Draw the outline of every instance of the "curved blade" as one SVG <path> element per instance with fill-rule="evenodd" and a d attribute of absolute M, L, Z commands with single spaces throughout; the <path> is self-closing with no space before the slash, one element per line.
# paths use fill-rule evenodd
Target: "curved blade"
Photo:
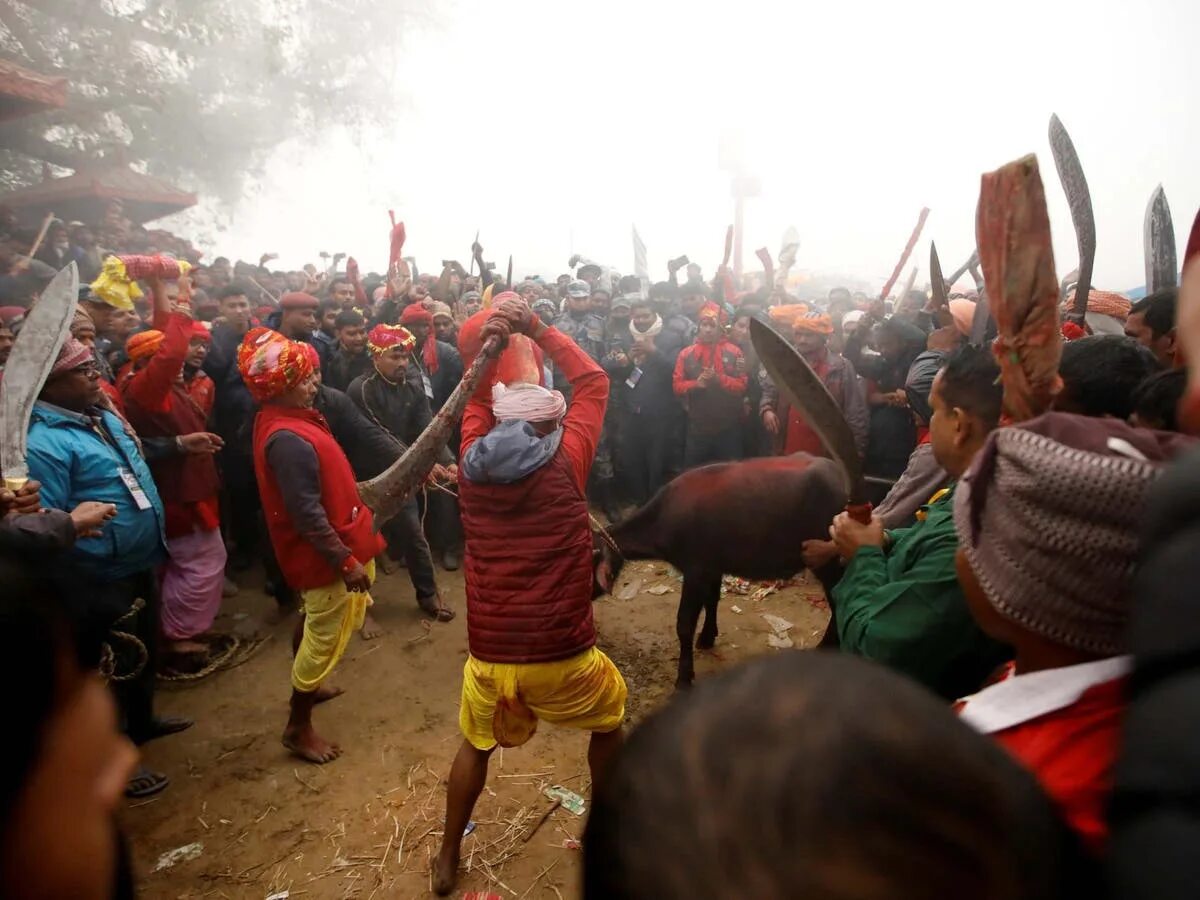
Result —
<path fill-rule="evenodd" d="M 389 468 L 374 478 L 358 484 L 360 496 L 374 514 L 376 531 L 399 512 L 412 493 L 425 480 L 461 417 L 482 376 L 484 370 L 499 350 L 498 338 L 490 337 L 444 405 L 417 439 Z"/>
<path fill-rule="evenodd" d="M 1178 269 L 1173 221 L 1164 189 L 1160 183 L 1152 194 L 1145 213 L 1143 234 L 1147 292 L 1152 293 L 1165 288 L 1177 286 Z"/>
<path fill-rule="evenodd" d="M 30 311 L 12 347 L 0 384 L 0 467 L 6 480 L 22 482 L 29 477 L 26 459 L 27 435 L 32 408 L 68 335 L 78 299 L 78 271 L 75 263 L 71 262 L 57 274 Z"/>
<path fill-rule="evenodd" d="M 991 312 L 986 289 L 980 291 L 976 303 L 969 336 L 969 342 L 972 346 L 980 347 L 984 345 L 991 321 Z"/>
<path fill-rule="evenodd" d="M 933 307 L 939 309 L 946 307 L 948 303 L 948 294 L 946 282 L 944 281 L 935 242 L 931 241 L 930 248 L 930 273 Z"/>
<path fill-rule="evenodd" d="M 1079 276 L 1071 309 L 1076 316 L 1083 316 L 1086 312 L 1088 294 L 1091 288 L 1091 282 L 1096 249 L 1096 229 L 1089 189 L 1078 155 L 1067 131 L 1056 115 L 1052 115 L 1049 127 L 1049 138 L 1057 170 L 1067 198 L 1077 239 L 1079 258 Z"/>
<path fill-rule="evenodd" d="M 767 372 L 778 388 L 804 417 L 819 437 L 831 456 L 842 467 L 850 506 L 867 502 L 866 485 L 853 435 L 839 407 L 821 380 L 796 349 L 770 326 L 755 318 L 750 318 L 750 333 L 754 347 Z"/>

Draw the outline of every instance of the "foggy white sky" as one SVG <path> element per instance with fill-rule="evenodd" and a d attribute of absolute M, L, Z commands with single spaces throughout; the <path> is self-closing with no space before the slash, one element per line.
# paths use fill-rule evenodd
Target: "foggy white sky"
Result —
<path fill-rule="evenodd" d="M 552 0 L 462 0 L 435 6 L 436 26 L 411 35 L 399 61 L 398 81 L 410 91 L 409 107 L 395 110 L 395 128 L 356 145 L 350 135 L 334 133 L 323 144 L 283 150 L 211 251 L 249 258 L 273 249 L 287 268 L 315 259 L 318 250 L 349 251 L 368 271 L 386 265 L 389 206 L 408 223 L 408 252 L 428 271 L 451 255 L 466 263 L 476 228 L 491 260 L 515 259 L 515 274 L 558 275 L 572 250 L 632 272 L 630 225 L 636 223 L 649 249 L 652 279 L 665 278 L 665 259 L 685 252 L 712 274 L 732 212 L 728 178 L 717 165 L 718 136 L 727 127 L 740 135 L 748 168 L 762 179 L 763 194 L 747 205 L 746 268 L 758 268 L 753 249 L 766 244 L 776 255 L 784 228 L 794 224 L 802 237 L 798 268 L 859 275 L 878 287 L 889 273 L 922 205 L 933 209 L 914 259 L 927 280 L 928 239 L 936 240 L 945 271 L 955 268 L 972 250 L 979 174 L 1031 150 L 1038 154 L 1046 187 L 1060 276 L 1077 265 L 1073 229 L 1046 138 L 1050 112 L 1058 112 L 1075 141 L 1091 186 L 1099 233 L 1094 283 L 1123 290 L 1143 283 L 1142 224 L 1147 198 L 1161 180 L 1171 204 L 1181 249 L 1200 199 L 1200 63 L 1193 44 L 1200 31 L 1200 4 L 1192 0 L 1013 0 L 983 3 L 959 0 L 827 2 L 684 4 L 662 0 L 613 0 L 592 5 Z M 367 36 L 348 52 L 381 54 Z"/>

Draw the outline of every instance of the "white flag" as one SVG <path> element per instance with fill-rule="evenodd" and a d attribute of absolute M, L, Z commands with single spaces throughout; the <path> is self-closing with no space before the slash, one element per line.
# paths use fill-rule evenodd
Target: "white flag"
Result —
<path fill-rule="evenodd" d="M 646 246 L 637 231 L 636 226 L 633 226 L 632 231 L 634 258 L 634 272 L 641 282 L 643 293 L 648 292 L 650 282 Z"/>

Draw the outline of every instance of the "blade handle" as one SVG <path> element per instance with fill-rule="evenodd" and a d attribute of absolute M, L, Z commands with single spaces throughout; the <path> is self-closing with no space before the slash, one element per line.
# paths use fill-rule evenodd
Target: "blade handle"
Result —
<path fill-rule="evenodd" d="M 871 521 L 873 507 L 871 502 L 859 504 L 848 504 L 846 507 L 847 514 L 854 520 L 860 524 L 864 525 L 868 525 Z"/>

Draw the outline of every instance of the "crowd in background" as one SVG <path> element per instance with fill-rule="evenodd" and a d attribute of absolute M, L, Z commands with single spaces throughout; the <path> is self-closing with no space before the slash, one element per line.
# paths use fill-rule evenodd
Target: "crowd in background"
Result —
<path fill-rule="evenodd" d="M 380 474 L 430 424 L 463 376 L 457 333 L 464 323 L 508 289 L 579 346 L 609 377 L 609 400 L 587 494 L 610 521 L 620 519 L 685 469 L 753 457 L 827 452 L 813 428 L 765 373 L 749 337 L 752 318 L 768 321 L 794 344 L 841 408 L 871 480 L 877 525 L 832 522 L 830 539 L 804 548 L 813 570 L 841 561 L 845 568 L 830 600 L 842 649 L 884 663 L 951 701 L 966 696 L 962 718 L 1001 743 L 1036 776 L 1067 823 L 1087 854 L 1106 852 L 1113 768 L 1128 685 L 1129 584 L 1140 512 L 1151 484 L 1179 448 L 1177 412 L 1188 378 L 1178 359 L 1175 288 L 1133 303 L 1119 295 L 1092 290 L 1084 322 L 1066 324 L 1056 412 L 1023 428 L 1002 428 L 997 367 L 974 347 L 978 293 L 952 293 L 942 306 L 923 290 L 872 302 L 841 287 L 807 303 L 767 285 L 738 284 L 725 267 L 707 280 L 699 267 L 674 263 L 656 284 L 580 259 L 553 281 L 532 277 L 508 286 L 474 247 L 471 269 L 450 261 L 437 273 L 360 274 L 353 260 L 288 272 L 222 258 L 193 266 L 181 280 L 147 278 L 141 299 L 116 298 L 83 286 L 70 333 L 35 410 L 27 442 L 33 487 L 5 494 L 4 549 L 47 548 L 69 554 L 91 586 L 70 608 L 87 647 L 101 647 L 111 629 L 134 634 L 147 657 L 135 665 L 116 647 L 109 671 L 136 670 L 134 678 L 113 681 L 125 732 L 136 744 L 179 731 L 191 723 L 154 713 L 155 673 L 204 665 L 213 618 L 253 560 L 264 559 L 268 589 L 285 612 L 297 601 L 266 536 L 252 446 L 257 398 L 238 363 L 246 334 L 263 325 L 301 346 L 323 378 L 314 402 L 360 481 Z M 618 896 L 607 882 L 638 883 L 644 876 L 646 846 L 662 846 L 654 789 L 643 777 L 679 749 L 665 722 L 696 730 L 711 757 L 701 768 L 720 756 L 720 738 L 695 709 L 670 712 L 631 747 L 614 783 L 593 814 L 589 850 L 621 863 L 587 876 L 596 896 Z M 100 272 L 102 252 L 167 250 L 166 241 L 111 220 L 96 228 L 55 222 L 32 260 L 20 254 L 28 236 L 11 228 L 0 242 L 0 366 L 32 305 L 60 267 L 74 260 L 85 285 Z M 386 526 L 387 564 L 405 562 L 419 608 L 437 622 L 456 615 L 438 591 L 436 567 L 458 569 L 464 543 L 456 493 L 458 442 L 453 436 L 441 449 L 426 489 Z M 991 770 L 961 773 L 985 786 L 990 800 L 968 814 L 947 797 L 938 828 L 980 814 L 1011 829 L 1049 828 L 1041 795 L 997 759 Z M 898 694 L 895 701 L 912 712 L 898 738 L 843 724 L 844 740 L 910 741 L 915 755 L 936 754 L 947 766 L 976 748 L 926 739 L 944 725 L 925 697 Z M 1025 679 L 1083 665 L 1087 673 L 1047 684 L 1054 701 L 1035 714 L 982 686 L 989 672 L 1007 661 Z M 775 668 L 729 677 L 705 696 L 715 715 L 736 715 L 740 696 L 771 697 L 789 673 Z M 167 787 L 167 775 L 141 768 L 123 786 L 128 796 L 147 796 Z M 833 669 L 812 673 L 831 690 L 876 675 Z M 772 719 L 751 756 L 786 742 Z M 547 362 L 540 380 L 570 397 L 568 381 Z M 1054 536 L 1054 555 L 1030 545 L 1029 532 Z M 630 803 L 619 831 L 613 818 L 617 795 Z M 303 517 L 304 478 L 297 476 L 296 517 Z M 1025 869 L 1021 877 L 1055 879 L 1062 873 Z M 1079 464 L 1082 453 L 1110 460 L 1097 468 Z M 996 836 L 983 830 L 971 836 L 977 850 Z M 913 775 L 895 756 L 897 785 Z M 1015 792 L 1021 803 L 1001 810 L 1004 792 Z"/>

